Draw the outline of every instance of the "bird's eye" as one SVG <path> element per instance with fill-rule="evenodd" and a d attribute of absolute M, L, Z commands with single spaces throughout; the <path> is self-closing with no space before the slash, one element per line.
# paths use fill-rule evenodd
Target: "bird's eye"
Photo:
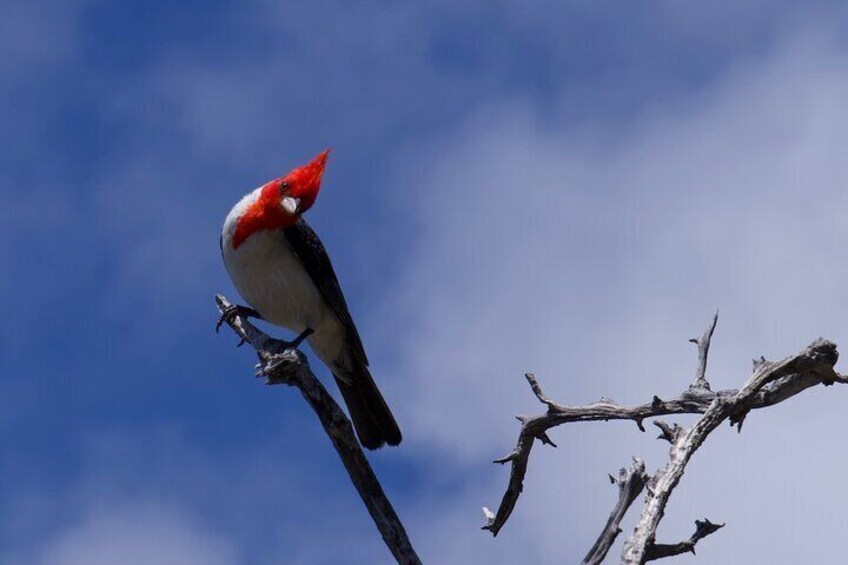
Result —
<path fill-rule="evenodd" d="M 288 182 L 284 182 L 281 184 L 281 188 L 286 191 L 290 189 L 290 185 Z"/>

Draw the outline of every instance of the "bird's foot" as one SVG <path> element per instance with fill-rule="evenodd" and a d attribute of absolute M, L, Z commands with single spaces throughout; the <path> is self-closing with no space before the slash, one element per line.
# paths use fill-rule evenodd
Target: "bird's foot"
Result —
<path fill-rule="evenodd" d="M 253 318 L 262 319 L 262 316 L 254 309 L 246 306 L 238 305 L 229 305 L 222 313 L 216 324 L 215 329 L 216 333 L 219 331 L 224 322 L 231 322 L 235 316 L 240 316 L 244 318 L 248 318 L 253 317 Z"/>

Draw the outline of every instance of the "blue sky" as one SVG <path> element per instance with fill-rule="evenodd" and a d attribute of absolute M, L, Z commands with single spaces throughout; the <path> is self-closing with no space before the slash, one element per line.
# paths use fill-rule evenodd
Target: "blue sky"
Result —
<path fill-rule="evenodd" d="M 717 306 L 722 310 L 709 369 L 718 387 L 738 386 L 753 356 L 782 357 L 821 335 L 848 344 L 844 262 L 848 120 L 848 11 L 837 3 L 749 2 L 745 3 L 473 2 L 132 3 L 8 1 L 0 7 L 0 281 L 5 313 L 0 335 L 0 563 L 383 563 L 389 557 L 312 415 L 292 390 L 263 387 L 252 378 L 253 357 L 225 332 L 215 335 L 214 293 L 237 298 L 221 264 L 217 239 L 223 217 L 240 195 L 331 146 L 333 151 L 320 199 L 308 216 L 332 254 L 378 379 L 405 432 L 404 444 L 371 457 L 421 556 L 430 563 L 545 563 L 582 558 L 614 502 L 605 474 L 643 455 L 650 470 L 662 464 L 666 447 L 626 425 L 592 425 L 554 432 L 561 449 L 534 452 L 525 493 L 510 523 L 495 541 L 481 531 L 481 506 L 498 504 L 508 471 L 488 462 L 510 450 L 518 430 L 512 415 L 539 410 L 520 375 L 534 369 L 550 396 L 574 405 L 607 396 L 626 403 L 675 393 L 690 380 L 696 355 L 685 339 L 698 335 Z M 670 541 L 689 536 L 696 517 L 728 522 L 728 527 L 699 546 L 699 562 L 834 562 L 848 496 L 824 478 L 847 464 L 839 433 L 844 394 L 829 388 L 749 419 L 742 437 L 724 429 L 699 452 L 670 508 L 660 536 Z"/>

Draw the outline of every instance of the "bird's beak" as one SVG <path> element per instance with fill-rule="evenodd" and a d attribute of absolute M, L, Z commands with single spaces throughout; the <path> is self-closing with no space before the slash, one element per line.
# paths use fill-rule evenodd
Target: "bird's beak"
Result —
<path fill-rule="evenodd" d="M 299 212 L 300 208 L 300 199 L 291 196 L 287 196 L 282 199 L 282 206 L 287 213 L 291 215 L 295 215 Z"/>

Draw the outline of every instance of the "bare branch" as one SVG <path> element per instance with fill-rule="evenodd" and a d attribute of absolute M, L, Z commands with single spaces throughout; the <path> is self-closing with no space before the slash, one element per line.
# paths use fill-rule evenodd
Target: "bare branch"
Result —
<path fill-rule="evenodd" d="M 706 519 L 702 521 L 696 519 L 696 529 L 693 535 L 687 540 L 674 544 L 653 544 L 648 549 L 646 561 L 650 561 L 673 556 L 688 552 L 695 554 L 695 547 L 698 541 L 722 528 L 726 524 L 715 524 Z"/>
<path fill-rule="evenodd" d="M 744 387 L 735 394 L 725 398 L 717 396 L 703 415 L 693 426 L 679 434 L 672 446 L 668 463 L 655 475 L 641 514 L 633 533 L 625 543 L 622 555 L 622 563 L 643 565 L 649 558 L 651 549 L 655 544 L 656 531 L 672 492 L 679 482 L 690 459 L 712 431 L 728 418 L 733 423 L 740 423 L 747 413 L 754 407 L 761 389 L 768 384 L 791 375 L 811 375 L 821 383 L 839 381 L 844 382 L 843 378 L 836 374 L 833 367 L 838 357 L 835 344 L 819 338 L 798 354 L 786 358 L 778 362 L 760 364 Z"/>
<path fill-rule="evenodd" d="M 297 387 L 318 417 L 386 544 L 398 563 L 406 565 L 420 565 L 420 560 L 414 550 L 402 524 L 366 458 L 354 434 L 351 423 L 339 406 L 312 372 L 305 356 L 299 351 L 287 348 L 285 342 L 273 339 L 236 313 L 226 316 L 224 320 L 240 338 L 255 348 L 260 360 L 260 370 L 257 376 L 267 377 L 267 384 L 285 384 Z M 231 309 L 231 305 L 222 295 L 216 295 L 216 303 L 222 315 Z"/>
<path fill-rule="evenodd" d="M 821 384 L 846 383 L 846 379 L 836 373 L 833 367 L 837 358 L 836 348 L 833 343 L 820 339 L 798 354 L 777 362 L 755 361 L 755 373 L 742 389 L 731 389 L 714 392 L 710 390 L 706 377 L 706 362 L 710 342 L 717 320 L 715 316 L 703 335 L 694 341 L 699 345 L 699 364 L 694 383 L 676 398 L 664 400 L 655 395 L 650 402 L 635 406 L 622 406 L 606 399 L 586 406 L 566 406 L 553 401 L 544 394 L 535 376 L 529 373 L 526 377 L 535 395 L 547 408 L 546 413 L 519 419 L 522 423 L 516 446 L 510 454 L 494 462 L 511 464 L 509 482 L 497 510 L 482 528 L 496 536 L 508 520 L 522 491 L 529 458 L 535 439 L 543 437 L 550 428 L 574 422 L 621 420 L 632 420 L 644 432 L 644 419 L 673 414 L 703 414 L 701 428 L 685 430 L 676 425 L 663 431 L 664 423 L 659 426 L 663 432 L 660 438 L 667 439 L 675 445 L 684 437 L 691 444 L 693 439 L 698 441 L 696 448 L 713 428 L 712 422 L 718 417 L 715 426 L 729 417 L 732 423 L 740 423 L 750 410 L 764 408 L 784 401 L 808 388 Z"/>
<path fill-rule="evenodd" d="M 699 358 L 698 367 L 696 373 L 696 378 L 690 386 L 692 388 L 698 388 L 710 390 L 710 386 L 706 378 L 706 374 L 707 360 L 711 339 L 717 324 L 718 316 L 717 310 L 711 322 L 700 337 L 689 340 L 698 346 L 698 354 Z"/>
<path fill-rule="evenodd" d="M 544 393 L 534 374 L 530 372 L 525 373 L 525 377 L 531 387 L 531 389 L 539 401 L 547 405 L 552 408 L 556 405 L 544 394 Z"/>
<path fill-rule="evenodd" d="M 684 429 L 676 423 L 671 426 L 661 420 L 657 420 L 652 423 L 661 430 L 661 435 L 656 439 L 662 439 L 674 445 L 682 432 L 683 433 Z"/>
<path fill-rule="evenodd" d="M 628 469 L 624 468 L 620 469 L 618 477 L 609 476 L 611 482 L 619 487 L 619 498 L 601 534 L 582 562 L 585 565 L 595 565 L 601 563 L 605 558 L 608 552 L 621 530 L 620 523 L 629 508 L 642 491 L 648 479 L 643 460 L 634 457 L 633 465 Z"/>

